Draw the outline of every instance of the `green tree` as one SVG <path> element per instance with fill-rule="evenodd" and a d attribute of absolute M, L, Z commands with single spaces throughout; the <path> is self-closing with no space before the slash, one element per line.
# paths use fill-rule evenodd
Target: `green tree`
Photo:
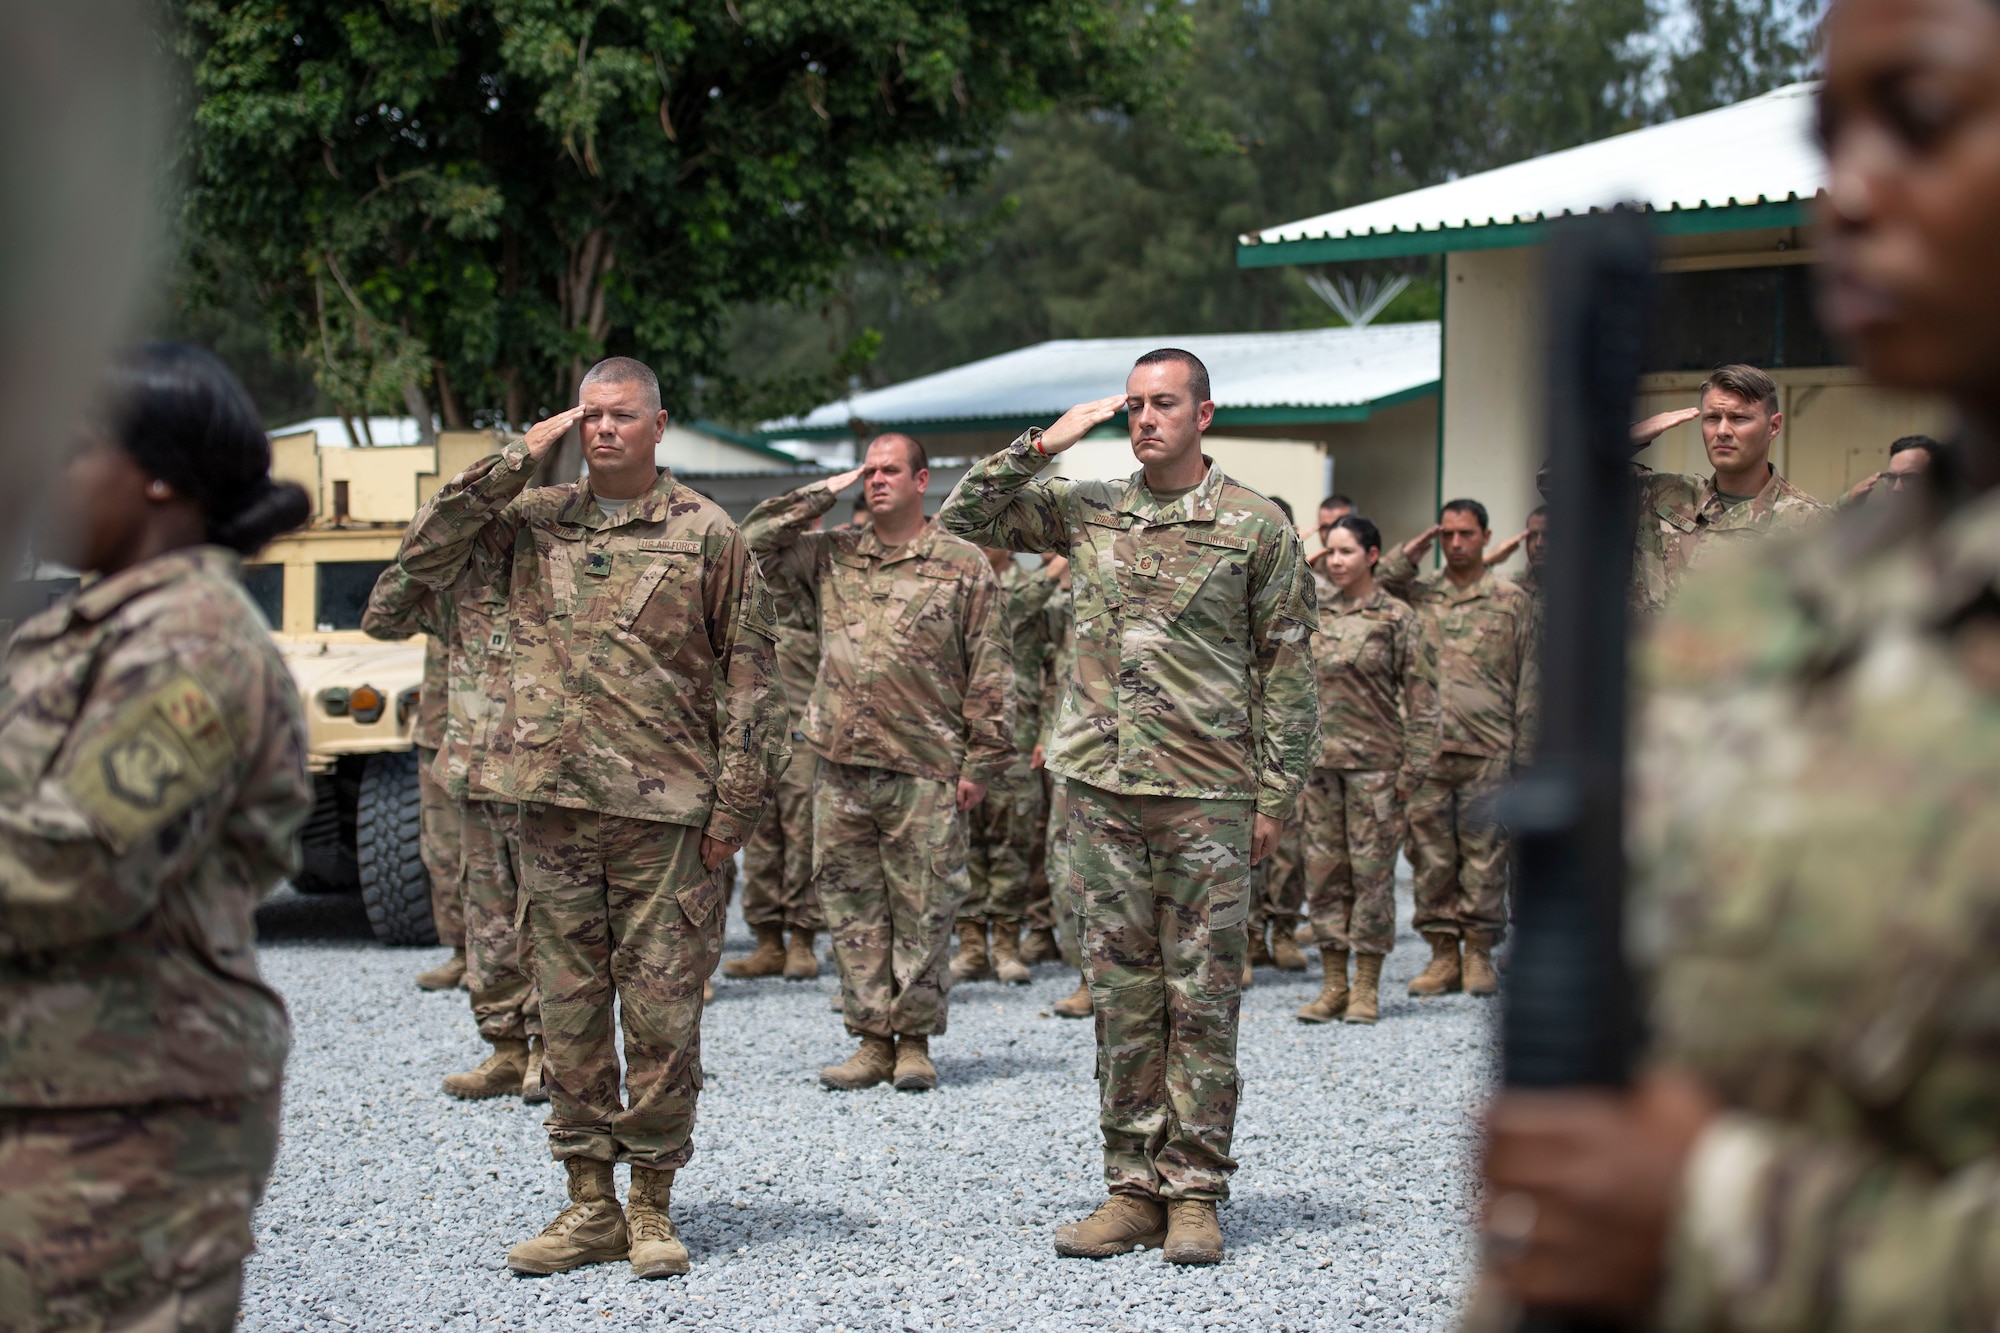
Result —
<path fill-rule="evenodd" d="M 185 225 L 197 301 L 238 282 L 255 294 L 277 347 L 311 360 L 319 386 L 343 413 L 405 409 L 452 424 L 523 422 L 571 400 L 583 368 L 610 350 L 656 363 L 672 406 L 684 407 L 704 377 L 744 394 L 760 378 L 731 372 L 723 357 L 729 312 L 746 301 L 794 301 L 860 260 L 936 266 L 950 255 L 965 218 L 950 202 L 980 184 L 1009 120 L 1056 104 L 1139 105 L 1171 86 L 1187 40 L 1186 22 L 1172 11 L 1116 0 L 201 0 L 173 0 L 196 98 Z M 835 370 L 867 355 L 861 336 Z"/>

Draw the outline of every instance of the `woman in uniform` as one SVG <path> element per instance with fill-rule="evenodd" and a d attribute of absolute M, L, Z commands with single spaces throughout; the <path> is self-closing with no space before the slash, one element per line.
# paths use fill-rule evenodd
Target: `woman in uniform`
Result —
<path fill-rule="evenodd" d="M 1334 591 L 1319 604 L 1320 631 L 1313 641 L 1321 710 L 1322 749 L 1302 796 L 1308 916 L 1324 964 L 1322 994 L 1296 1012 L 1301 1022 L 1376 1022 L 1380 968 L 1395 939 L 1394 866 L 1404 824 L 1403 803 L 1433 760 L 1439 739 L 1438 650 L 1417 612 L 1376 585 L 1373 572 L 1381 552 L 1381 534 L 1373 521 L 1350 513 L 1328 529 L 1318 567 Z M 1348 988 L 1349 953 L 1355 957 L 1354 987 Z"/>
<path fill-rule="evenodd" d="M 98 414 L 82 430 L 46 504 L 44 552 L 93 576 L 76 595 L 21 624 L 8 646 L 0 698 L 0 1329 L 228 1329 L 234 1323 L 252 1209 L 272 1165 L 288 1023 L 280 1000 L 258 977 L 252 909 L 296 863 L 296 834 L 310 807 L 302 714 L 289 676 L 240 578 L 240 557 L 308 518 L 311 504 L 300 486 L 271 479 L 269 442 L 244 391 L 214 357 L 193 347 L 154 344 L 126 353 L 111 371 Z"/>
<path fill-rule="evenodd" d="M 1960 445 L 1893 503 L 1865 506 L 1791 545 L 1759 545 L 1744 564 L 1691 579 L 1645 643 L 1633 794 L 1631 939 L 1651 1023 L 1643 1075 L 1631 1092 L 1506 1092 L 1491 1111 L 1486 1166 L 1489 1295 L 1506 1302 L 1664 1330 L 1985 1329 L 2000 1327 L 2000 245 L 2000 5 L 1990 0 L 1835 0 L 1828 17 L 1819 124 L 1830 167 L 1818 210 L 1826 318 L 1878 384 L 1949 396 L 1960 410 Z"/>

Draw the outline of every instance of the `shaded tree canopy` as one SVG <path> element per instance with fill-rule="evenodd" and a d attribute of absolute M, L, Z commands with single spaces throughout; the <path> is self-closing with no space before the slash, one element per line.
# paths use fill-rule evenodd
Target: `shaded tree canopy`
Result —
<path fill-rule="evenodd" d="M 582 369 L 610 350 L 657 364 L 671 405 L 683 408 L 705 376 L 730 393 L 755 380 L 725 361 L 730 312 L 747 301 L 798 301 L 861 261 L 933 267 L 951 255 L 965 216 L 951 202 L 979 185 L 1007 125 L 1060 103 L 1136 110 L 1173 82 L 1190 26 L 1174 7 L 1092 0 L 172 0 L 195 99 L 184 226 L 193 299 L 252 304 L 276 347 L 311 363 L 319 388 L 342 414 L 406 410 L 453 425 L 527 421 L 572 400 Z M 836 372 L 871 352 L 865 329 L 828 362 Z"/>

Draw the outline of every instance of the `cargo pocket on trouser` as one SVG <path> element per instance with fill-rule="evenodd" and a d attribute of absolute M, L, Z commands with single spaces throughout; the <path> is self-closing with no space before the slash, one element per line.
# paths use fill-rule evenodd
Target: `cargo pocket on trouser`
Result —
<path fill-rule="evenodd" d="M 1232 995 L 1240 990 L 1247 943 L 1247 921 L 1256 879 L 1247 873 L 1240 878 L 1212 886 L 1207 893 L 1204 918 L 1198 935 L 1186 943 L 1204 963 L 1190 975 L 1190 992 L 1203 991 L 1210 995 Z"/>
<path fill-rule="evenodd" d="M 728 866 L 726 862 L 712 871 L 703 871 L 688 883 L 675 891 L 675 898 L 690 924 L 699 929 L 707 926 L 723 904 Z M 687 836 L 699 843 L 699 831 L 690 830 Z"/>

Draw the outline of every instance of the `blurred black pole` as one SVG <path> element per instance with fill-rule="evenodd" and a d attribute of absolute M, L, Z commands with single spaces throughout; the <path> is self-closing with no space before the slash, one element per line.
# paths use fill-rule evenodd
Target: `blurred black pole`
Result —
<path fill-rule="evenodd" d="M 1628 601 L 1636 520 L 1629 428 L 1638 378 L 1642 371 L 1654 283 L 1650 230 L 1642 215 L 1621 210 L 1552 224 L 1547 251 L 1549 337 L 1545 418 L 1551 453 L 1549 553 L 1543 565 L 1548 611 L 1541 647 L 1541 728 L 1534 766 L 1506 798 L 1518 873 L 1512 953 L 1503 1023 L 1503 1080 L 1516 1088 L 1619 1087 L 1630 1079 L 1640 1028 L 1622 938 L 1626 878 L 1623 835 L 1627 710 Z M 1530 1315 L 1530 1326 L 1584 1328 L 1588 1323 Z"/>

